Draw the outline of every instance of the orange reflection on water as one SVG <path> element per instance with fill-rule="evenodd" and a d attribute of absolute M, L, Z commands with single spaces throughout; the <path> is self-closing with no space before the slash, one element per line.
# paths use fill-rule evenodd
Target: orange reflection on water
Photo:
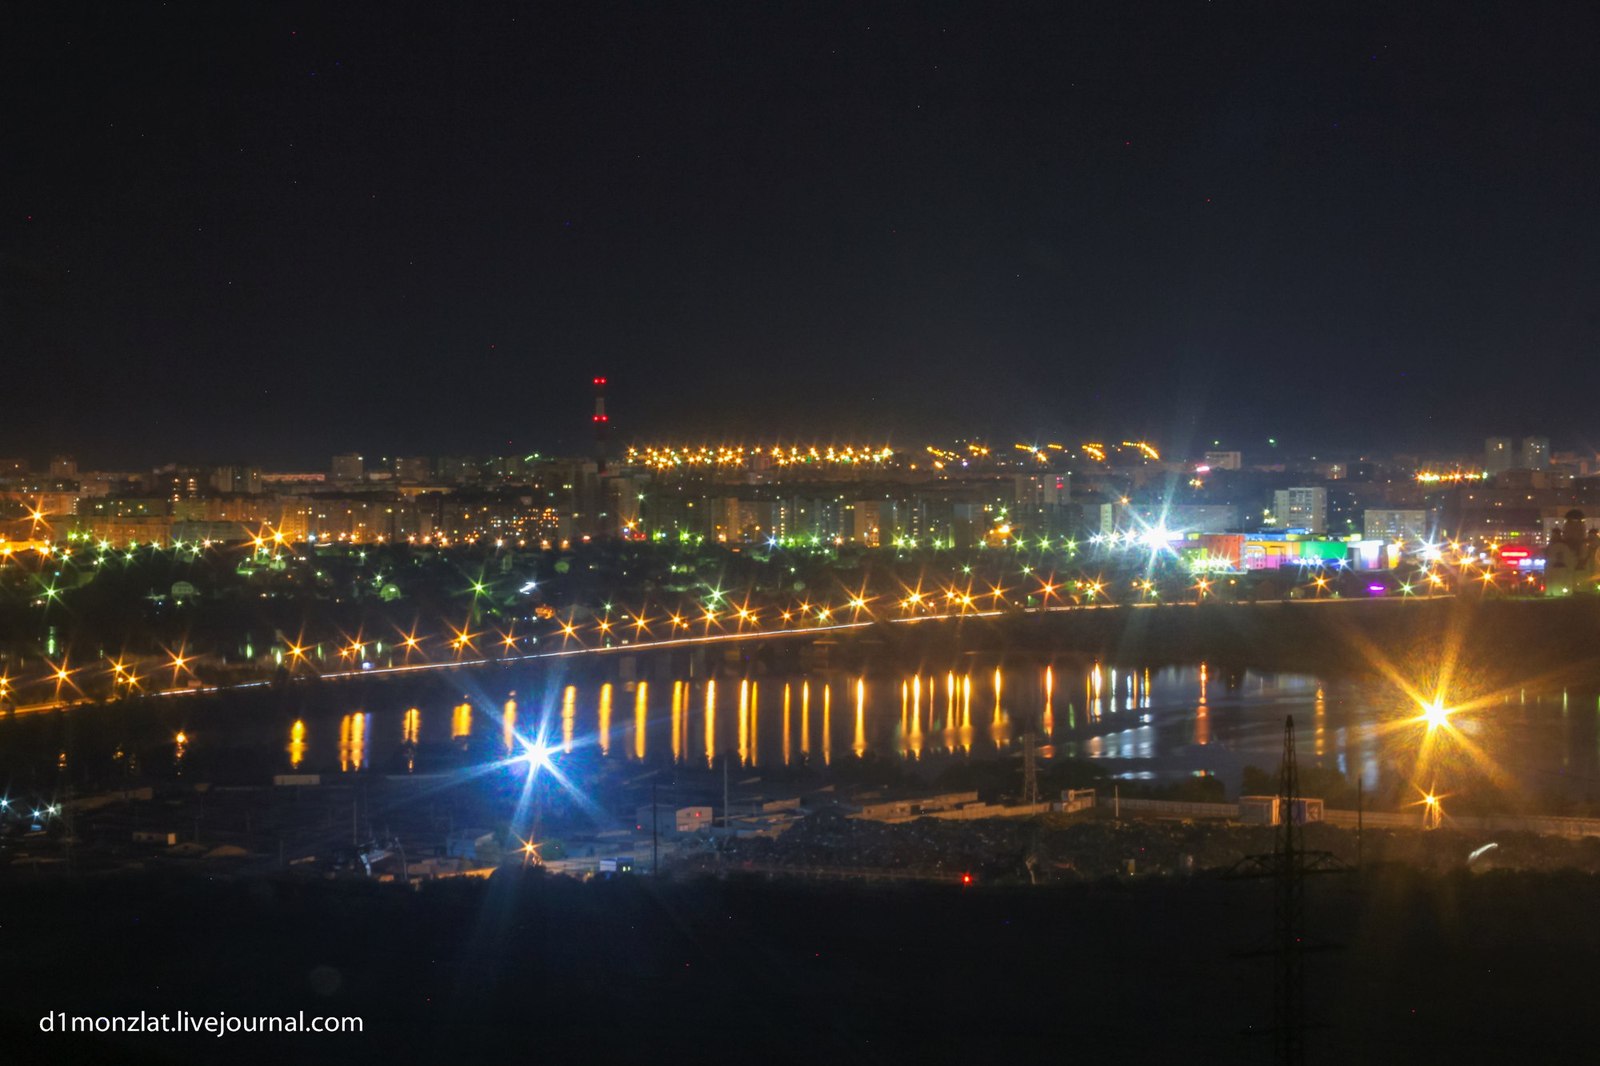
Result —
<path fill-rule="evenodd" d="M 749 680 L 741 680 L 739 687 L 738 712 L 737 722 L 738 738 L 738 754 L 741 765 L 747 765 L 749 761 Z"/>
<path fill-rule="evenodd" d="M 825 683 L 823 691 L 823 714 L 821 744 L 824 764 L 828 765 L 831 761 L 831 683 Z"/>
<path fill-rule="evenodd" d="M 716 753 L 716 683 L 714 679 L 708 679 L 706 684 L 705 699 L 704 731 L 705 756 L 708 768 L 713 765 Z"/>
<path fill-rule="evenodd" d="M 453 708 L 452 725 L 452 739 L 461 739 L 469 736 L 471 729 L 471 708 L 469 703 L 464 702 Z"/>
<path fill-rule="evenodd" d="M 1054 729 L 1053 708 L 1053 668 L 1047 665 L 1044 677 L 1045 703 L 1042 715 L 1043 729 L 1047 737 L 1052 737 Z"/>
<path fill-rule="evenodd" d="M 786 682 L 783 689 L 782 710 L 782 753 L 783 765 L 791 765 L 791 686 Z"/>
<path fill-rule="evenodd" d="M 1316 691 L 1314 706 L 1314 754 L 1320 758 L 1325 752 L 1326 702 L 1323 688 L 1319 685 Z M 1562 700 L 1565 707 L 1565 693 Z"/>
<path fill-rule="evenodd" d="M 639 681 L 636 686 L 634 716 L 634 756 L 641 761 L 645 759 L 647 747 L 648 697 L 648 682 Z"/>
<path fill-rule="evenodd" d="M 420 710 L 414 707 L 407 710 L 403 719 L 403 740 L 405 747 L 406 767 L 408 773 L 415 770 L 415 749 L 420 737 Z"/>
<path fill-rule="evenodd" d="M 571 752 L 575 728 L 576 710 L 576 686 L 569 685 L 564 688 L 561 707 L 562 747 L 563 752 Z"/>
<path fill-rule="evenodd" d="M 613 687 L 609 682 L 601 685 L 599 696 L 598 711 L 598 741 L 602 755 L 610 755 L 612 715 Z"/>
<path fill-rule="evenodd" d="M 970 753 L 974 734 L 971 715 L 972 677 L 969 673 L 962 677 L 962 714 L 961 723 L 958 733 L 959 742 L 963 751 Z"/>
<path fill-rule="evenodd" d="M 671 744 L 672 759 L 675 764 L 681 761 L 683 754 L 683 746 L 687 735 L 686 710 L 687 695 L 683 681 L 674 681 L 671 699 L 671 729 L 672 733 Z"/>
<path fill-rule="evenodd" d="M 508 755 L 514 752 L 516 748 L 515 726 L 517 717 L 517 704 L 514 698 L 507 700 L 503 707 L 502 730 L 502 740 L 504 749 Z"/>
<path fill-rule="evenodd" d="M 810 731 L 809 710 L 810 696 L 809 681 L 803 681 L 801 686 L 800 739 L 800 749 L 803 755 L 808 755 L 810 751 Z"/>
<path fill-rule="evenodd" d="M 858 757 L 862 756 L 866 749 L 864 718 L 865 693 L 864 678 L 858 678 L 855 688 L 856 697 L 855 702 L 855 714 L 854 735 L 852 747 L 854 754 Z M 829 750 L 825 747 L 825 753 Z"/>
<path fill-rule="evenodd" d="M 303 762 L 306 750 L 306 728 L 303 720 L 296 720 L 291 728 L 288 750 L 291 768 L 298 768 Z"/>
<path fill-rule="evenodd" d="M 339 751 L 341 770 L 346 772 L 365 768 L 367 763 L 366 742 L 367 727 L 370 723 L 370 714 L 356 713 L 343 716 L 340 727 L 340 742 Z"/>

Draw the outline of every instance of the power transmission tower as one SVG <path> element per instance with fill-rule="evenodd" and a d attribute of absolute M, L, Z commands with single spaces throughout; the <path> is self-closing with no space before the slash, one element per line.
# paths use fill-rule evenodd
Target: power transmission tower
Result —
<path fill-rule="evenodd" d="M 1301 1066 L 1305 1061 L 1306 1002 L 1305 997 L 1304 960 L 1306 952 L 1333 946 L 1325 944 L 1312 945 L 1307 941 L 1305 925 L 1305 880 L 1308 873 L 1344 872 L 1349 869 L 1329 851 L 1308 851 L 1303 844 L 1306 807 L 1300 796 L 1293 716 L 1286 716 L 1277 801 L 1277 820 L 1274 832 L 1274 851 L 1269 855 L 1249 855 L 1233 868 L 1232 876 L 1274 878 L 1274 931 L 1272 947 L 1248 955 L 1271 955 L 1274 959 L 1274 1024 L 1275 1060 L 1285 1066 Z"/>

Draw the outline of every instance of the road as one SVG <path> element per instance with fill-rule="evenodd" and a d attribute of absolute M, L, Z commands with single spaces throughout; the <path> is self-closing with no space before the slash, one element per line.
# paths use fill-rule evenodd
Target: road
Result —
<path fill-rule="evenodd" d="M 587 656 L 597 656 L 754 641 L 815 638 L 819 635 L 863 630 L 884 622 L 900 625 L 918 625 L 956 620 L 984 619 L 1012 615 L 1042 615 L 1070 612 L 1198 607 L 1194 600 L 1176 603 L 1146 601 L 1126 604 L 1068 604 L 1010 609 L 970 610 L 888 619 L 873 618 L 797 628 L 740 630 L 735 632 L 589 646 L 569 646 L 576 638 L 564 637 L 561 649 L 518 654 L 407 663 L 361 669 L 295 673 L 290 681 L 310 679 L 335 680 L 376 677 Z M 231 684 L 149 690 L 107 701 L 126 699 L 173 698 L 255 688 L 273 684 L 273 679 L 262 679 Z M 101 702 L 89 697 L 56 700 L 13 706 L 8 713 L 20 715 L 50 712 Z M 1371 603 L 1368 599 L 1325 598 L 1256 600 L 1236 607 L 1289 603 L 1300 605 Z M 1418 597 L 1418 599 L 1444 599 L 1449 595 Z"/>

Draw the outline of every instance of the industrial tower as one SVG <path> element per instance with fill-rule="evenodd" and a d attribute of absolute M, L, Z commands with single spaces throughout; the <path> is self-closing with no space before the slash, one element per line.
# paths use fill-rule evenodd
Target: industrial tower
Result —
<path fill-rule="evenodd" d="M 607 472 L 607 442 L 608 418 L 605 406 L 605 392 L 608 379 L 604 376 L 595 376 L 593 381 L 595 400 L 594 404 L 593 423 L 595 454 L 599 476 L 604 476 Z"/>

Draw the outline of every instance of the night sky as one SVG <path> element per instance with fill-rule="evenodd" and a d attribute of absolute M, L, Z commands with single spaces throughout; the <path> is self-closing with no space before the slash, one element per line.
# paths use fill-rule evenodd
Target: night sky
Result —
<path fill-rule="evenodd" d="M 617 438 L 894 440 L 986 434 L 998 441 L 1144 435 L 1180 450 L 1216 439 L 1248 449 L 1275 435 L 1287 449 L 1477 448 L 1485 434 L 1547 432 L 1558 446 L 1600 446 L 1600 250 L 1600 10 L 1591 4 L 1310 4 L 1306 3 L 788 4 L 146 4 L 10 3 L 0 15 L 5 111 L 0 234 L 1 455 L 73 451 L 90 466 L 129 468 L 168 459 L 324 466 L 334 450 L 377 455 L 584 449 L 593 373 L 608 373 Z"/>

